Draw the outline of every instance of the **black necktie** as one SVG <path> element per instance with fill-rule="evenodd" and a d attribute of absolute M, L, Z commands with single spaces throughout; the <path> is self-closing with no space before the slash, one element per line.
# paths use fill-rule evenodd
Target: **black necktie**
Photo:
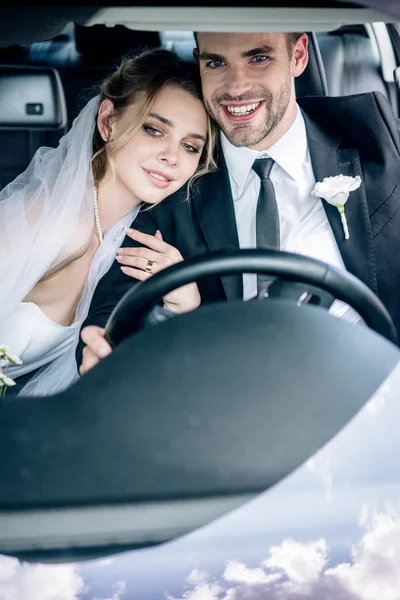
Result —
<path fill-rule="evenodd" d="M 274 187 L 270 179 L 270 173 L 274 162 L 272 158 L 255 159 L 252 168 L 260 178 L 261 186 L 257 204 L 256 219 L 256 242 L 257 248 L 263 248 L 279 250 L 280 246 L 280 235 L 279 216 Z M 334 300 L 333 296 L 317 288 L 303 284 L 274 279 L 267 275 L 257 275 L 257 285 L 258 295 L 262 297 L 268 288 L 268 296 L 286 297 L 298 301 L 306 290 L 311 296 L 311 300 L 306 300 L 308 302 L 329 308 Z"/>
<path fill-rule="evenodd" d="M 271 181 L 270 174 L 274 162 L 272 158 L 255 159 L 252 168 L 260 179 L 261 185 L 257 204 L 256 217 L 256 244 L 257 248 L 263 248 L 277 250 L 280 248 L 280 235 L 279 216 L 274 187 Z M 258 285 L 258 292 L 260 292 L 263 282 L 270 279 L 266 276 L 258 275 L 257 279 Z"/>

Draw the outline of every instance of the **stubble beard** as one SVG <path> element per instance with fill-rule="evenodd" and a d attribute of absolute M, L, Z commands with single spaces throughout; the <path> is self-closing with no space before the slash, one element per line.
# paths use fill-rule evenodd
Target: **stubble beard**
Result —
<path fill-rule="evenodd" d="M 271 93 L 264 90 L 262 95 L 257 96 L 264 98 L 264 106 L 262 109 L 266 116 L 264 123 L 254 129 L 254 125 L 249 122 L 234 124 L 228 129 L 227 121 L 220 117 L 221 105 L 220 100 L 236 102 L 242 102 L 249 99 L 241 97 L 233 98 L 223 98 L 213 99 L 211 103 L 206 101 L 206 107 L 211 116 L 217 123 L 231 144 L 237 147 L 251 147 L 256 146 L 268 137 L 276 128 L 282 120 L 287 110 L 289 104 L 291 91 L 290 82 L 282 87 L 279 96 L 275 102 Z"/>

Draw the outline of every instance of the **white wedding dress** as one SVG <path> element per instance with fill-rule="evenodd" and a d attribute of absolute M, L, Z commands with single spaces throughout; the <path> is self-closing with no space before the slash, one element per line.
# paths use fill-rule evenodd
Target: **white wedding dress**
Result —
<path fill-rule="evenodd" d="M 74 344 L 75 336 L 79 323 L 75 322 L 69 326 L 62 326 L 49 319 L 36 304 L 29 302 L 21 302 L 2 327 L 1 334 L 1 341 L 23 360 L 21 365 L 13 365 L 9 367 L 7 374 L 14 379 L 33 371 L 55 360 L 65 353 L 71 351 Z"/>
<path fill-rule="evenodd" d="M 18 395 L 48 395 L 60 392 L 79 378 L 78 370 L 75 359 L 75 351 L 79 340 L 80 328 L 88 313 L 91 300 L 97 284 L 100 279 L 110 268 L 116 256 L 116 250 L 122 245 L 127 230 L 138 214 L 138 206 L 127 215 L 104 232 L 104 237 L 92 260 L 87 281 L 75 315 L 75 320 L 70 326 L 62 326 L 49 319 L 35 303 L 21 301 L 0 325 L 0 343 L 7 345 L 12 353 L 18 355 L 22 361 L 22 365 L 13 365 L 8 368 L 7 375 L 14 379 L 35 371 L 39 369 L 23 387 Z M 5 362 L 0 361 L 0 368 Z M 132 278 L 132 286 L 136 282 Z"/>

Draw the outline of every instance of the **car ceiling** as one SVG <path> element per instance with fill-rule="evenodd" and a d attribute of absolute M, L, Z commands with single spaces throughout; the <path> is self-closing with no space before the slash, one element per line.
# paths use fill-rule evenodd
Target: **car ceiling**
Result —
<path fill-rule="evenodd" d="M 311 30 L 318 31 L 331 30 L 346 24 L 355 24 L 390 20 L 396 8 L 400 16 L 400 8 L 396 0 L 369 0 L 368 8 L 360 6 L 361 3 L 351 3 L 338 0 L 322 0 L 314 2 L 276 2 L 266 0 L 262 3 L 250 2 L 242 6 L 225 8 L 215 3 L 211 7 L 205 2 L 198 1 L 195 6 L 179 6 L 178 1 L 172 6 L 159 6 L 148 1 L 145 6 L 136 5 L 96 6 L 86 2 L 84 6 L 71 5 L 57 6 L 22 6 L 17 3 L 0 9 L 0 45 L 27 44 L 52 38 L 59 34 L 69 21 L 88 26 L 101 23 L 111 26 L 121 24 L 133 29 L 155 31 L 169 30 L 226 31 L 286 31 Z"/>
<path fill-rule="evenodd" d="M 396 21 L 400 16 L 400 5 L 399 0 L 355 0 L 355 4 L 361 5 L 363 7 L 368 7 L 381 10 L 385 12 L 388 16 L 392 16 L 396 18 Z M 342 0 L 335 0 L 338 2 L 342 2 Z"/>

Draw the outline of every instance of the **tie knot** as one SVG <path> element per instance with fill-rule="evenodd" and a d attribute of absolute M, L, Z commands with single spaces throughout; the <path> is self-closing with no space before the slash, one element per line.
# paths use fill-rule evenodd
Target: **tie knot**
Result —
<path fill-rule="evenodd" d="M 253 162 L 252 168 L 259 177 L 261 179 L 265 179 L 270 177 L 270 173 L 274 163 L 273 159 L 269 157 L 265 158 L 257 159 Z"/>

